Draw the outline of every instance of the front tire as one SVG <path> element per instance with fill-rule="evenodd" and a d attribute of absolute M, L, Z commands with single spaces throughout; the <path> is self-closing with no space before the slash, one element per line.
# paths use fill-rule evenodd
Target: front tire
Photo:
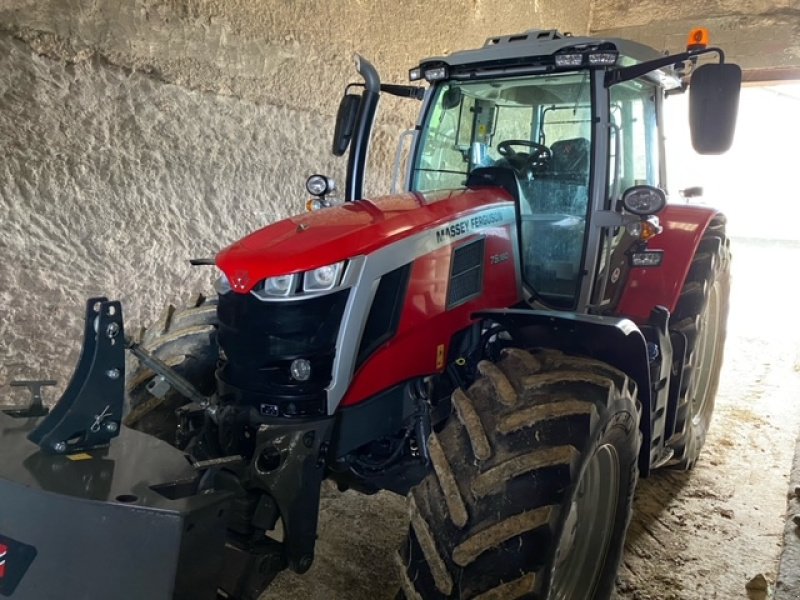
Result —
<path fill-rule="evenodd" d="M 409 599 L 462 598 L 494 599 L 533 598 L 540 600 L 598 600 L 610 597 L 621 557 L 638 473 L 639 413 L 634 384 L 621 372 L 604 363 L 550 351 L 531 353 L 511 348 L 497 364 L 484 361 L 479 366 L 482 375 L 467 391 L 455 390 L 453 402 L 458 418 L 452 418 L 440 432 L 431 435 L 429 442 L 434 471 L 408 495 L 411 528 L 399 558 L 404 595 Z"/>

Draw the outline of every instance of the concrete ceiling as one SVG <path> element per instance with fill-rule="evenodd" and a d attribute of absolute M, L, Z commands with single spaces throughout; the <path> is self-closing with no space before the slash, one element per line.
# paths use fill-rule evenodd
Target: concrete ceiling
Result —
<path fill-rule="evenodd" d="M 710 30 L 712 44 L 724 48 L 729 61 L 739 63 L 745 70 L 746 78 L 762 80 L 792 78 L 800 79 L 800 6 L 796 0 L 713 0 L 704 3 L 688 2 L 684 0 L 593 0 L 590 28 L 592 35 L 610 34 L 637 40 L 659 49 L 677 51 L 685 45 L 687 35 L 692 28 L 703 26 Z"/>
<path fill-rule="evenodd" d="M 374 62 L 387 81 L 405 81 L 408 68 L 422 57 L 480 45 L 486 37 L 533 28 L 554 28 L 575 33 L 612 34 L 644 41 L 659 49 L 680 50 L 690 29 L 701 24 L 711 28 L 713 42 L 721 45 L 747 69 L 800 69 L 800 11 L 795 0 L 713 0 L 704 4 L 679 0 L 579 0 L 568 3 L 552 0 L 456 0 L 446 3 L 382 0 L 371 2 L 290 2 L 239 0 L 151 0 L 78 2 L 74 0 L 1 0 L 0 5 L 0 28 L 25 41 L 37 52 L 58 59 L 77 62 L 96 55 L 114 65 L 141 71 L 160 79 L 194 89 L 332 115 L 330 94 L 339 94 L 343 82 L 352 75 L 351 54 L 358 51 Z"/>
<path fill-rule="evenodd" d="M 357 51 L 375 63 L 385 81 L 406 82 L 408 70 L 423 57 L 481 45 L 488 36 L 531 28 L 554 28 L 582 34 L 589 28 L 590 0 L 576 0 L 568 4 L 546 0 L 453 0 L 446 3 L 384 0 L 343 2 L 223 0 L 135 0 L 128 2 L 104 0 L 88 3 L 71 0 L 0 0 L 0 28 L 27 42 L 38 52 L 54 58 L 77 61 L 96 54 L 114 65 L 139 70 L 171 83 L 255 101 L 331 114 L 336 107 L 329 98 L 340 95 L 345 82 L 353 76 L 352 54 Z"/>

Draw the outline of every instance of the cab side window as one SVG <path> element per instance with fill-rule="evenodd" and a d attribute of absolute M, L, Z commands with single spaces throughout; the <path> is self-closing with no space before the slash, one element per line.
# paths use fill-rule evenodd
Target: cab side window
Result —
<path fill-rule="evenodd" d="M 628 187 L 646 184 L 656 186 L 662 185 L 659 174 L 659 147 L 656 104 L 657 87 L 645 80 L 635 80 L 610 87 L 611 117 L 609 195 L 616 200 Z"/>

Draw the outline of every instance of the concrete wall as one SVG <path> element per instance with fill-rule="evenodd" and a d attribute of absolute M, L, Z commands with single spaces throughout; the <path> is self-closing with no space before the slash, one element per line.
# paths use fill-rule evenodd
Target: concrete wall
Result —
<path fill-rule="evenodd" d="M 609 34 L 638 40 L 659 49 L 679 51 L 685 47 L 688 34 L 691 29 L 701 26 L 709 28 L 712 44 L 723 47 L 729 61 L 739 63 L 746 71 L 746 77 L 762 79 L 783 78 L 794 73 L 794 78 L 800 78 L 800 6 L 796 0 L 713 0 L 701 3 L 676 0 L 647 0 L 632 2 L 628 0 L 593 0 L 590 28 L 592 34 L 604 35 Z"/>
<path fill-rule="evenodd" d="M 341 176 L 344 166 L 328 154 L 333 118 L 345 82 L 353 77 L 351 54 L 359 51 L 376 63 L 386 81 L 405 82 L 408 69 L 422 57 L 481 44 L 490 35 L 541 27 L 584 33 L 589 23 L 589 0 L 569 4 L 542 0 L 461 0 L 445 3 L 410 1 L 339 2 L 226 0 L 95 0 L 0 0 L 0 341 L 0 405 L 12 398 L 7 382 L 18 377 L 51 376 L 64 384 L 77 357 L 84 298 L 98 292 L 123 300 L 129 326 L 151 321 L 167 302 L 181 302 L 193 289 L 208 289 L 212 270 L 190 270 L 186 258 L 207 255 L 254 228 L 299 210 L 304 202 L 303 180 L 315 170 Z M 374 154 L 370 191 L 386 190 L 397 131 L 411 124 L 413 111 L 396 100 L 384 103 Z"/>

